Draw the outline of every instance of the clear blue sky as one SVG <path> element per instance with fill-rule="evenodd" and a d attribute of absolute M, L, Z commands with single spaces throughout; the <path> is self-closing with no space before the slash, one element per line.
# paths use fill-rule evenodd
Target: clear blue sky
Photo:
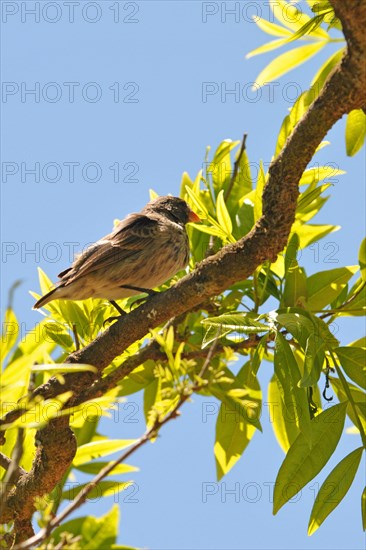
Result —
<path fill-rule="evenodd" d="M 71 254 L 110 231 L 114 219 L 140 209 L 147 201 L 150 186 L 160 194 L 178 194 L 181 175 L 186 170 L 193 176 L 201 168 L 207 144 L 215 148 L 223 138 L 239 139 L 248 132 L 247 150 L 254 167 L 261 159 L 268 164 L 273 153 L 278 129 L 295 93 L 306 88 L 320 63 L 335 49 L 331 47 L 257 95 L 250 91 L 251 83 L 275 52 L 245 61 L 245 53 L 269 39 L 249 18 L 254 12 L 269 17 L 268 2 L 240 2 L 239 18 L 221 11 L 221 2 L 175 1 L 106 2 L 75 2 L 74 11 L 68 2 L 39 2 L 39 22 L 27 10 L 37 8 L 37 2 L 1 2 L 3 11 L 2 34 L 2 79 L 6 84 L 2 107 L 2 171 L 2 306 L 14 279 L 24 280 L 15 297 L 15 308 L 24 328 L 31 328 L 41 317 L 31 309 L 33 301 L 27 290 L 38 290 L 37 269 L 39 265 L 53 278 L 69 264 Z M 220 484 L 209 486 L 215 493 L 202 502 L 203 483 L 216 484 L 213 452 L 215 416 L 204 417 L 205 401 L 197 396 L 182 409 L 182 417 L 166 426 L 157 442 L 145 448 L 130 461 L 142 469 L 134 477 L 138 486 L 137 503 L 125 502 L 121 493 L 121 543 L 156 549 L 352 549 L 365 548 L 360 519 L 360 497 L 364 481 L 361 471 L 346 499 L 313 537 L 308 538 L 305 532 L 316 489 L 324 478 L 323 474 L 302 491 L 300 499 L 281 510 L 275 519 L 271 514 L 270 489 L 284 455 L 275 442 L 264 406 L 264 435 L 257 433 L 240 462 Z M 357 251 L 364 234 L 364 153 L 350 159 L 345 156 L 344 119 L 327 135 L 332 144 L 321 151 L 312 163 L 337 165 L 348 173 L 333 181 L 332 196 L 317 221 L 342 225 L 342 230 L 328 237 L 315 249 L 304 252 L 302 260 L 308 273 L 357 263 Z M 120 423 L 103 422 L 104 432 L 119 438 L 137 437 L 145 430 L 140 398 L 131 395 L 130 401 L 136 404 L 135 423 L 125 422 L 131 409 L 120 410 Z M 364 321 L 347 319 L 338 324 L 341 341 L 345 344 L 363 335 Z M 345 434 L 326 472 L 359 444 L 357 436 Z M 113 499 L 92 504 L 83 510 L 98 517 L 112 506 Z M 263 389 L 271 376 L 268 364 L 260 369 Z M 210 82 L 213 94 L 203 98 L 202 86 Z M 240 96 L 219 93 L 236 88 L 240 90 Z M 328 262 L 327 256 L 334 248 L 336 264 Z M 240 490 L 239 503 L 234 495 L 224 491 Z M 219 11 L 203 19 L 202 11 Z M 236 2 L 225 2 L 226 9 L 232 9 Z"/>

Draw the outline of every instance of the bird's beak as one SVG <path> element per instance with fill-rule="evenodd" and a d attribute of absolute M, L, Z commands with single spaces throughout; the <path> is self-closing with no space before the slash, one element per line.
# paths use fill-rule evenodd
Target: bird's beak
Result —
<path fill-rule="evenodd" d="M 197 223 L 201 222 L 201 220 L 200 218 L 194 211 L 190 210 L 188 218 L 190 223 L 191 222 Z"/>

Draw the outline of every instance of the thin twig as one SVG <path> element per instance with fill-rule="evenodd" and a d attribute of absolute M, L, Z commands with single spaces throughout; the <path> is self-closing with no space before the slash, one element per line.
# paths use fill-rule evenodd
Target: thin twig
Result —
<path fill-rule="evenodd" d="M 26 473 L 22 468 L 20 471 L 20 461 L 23 455 L 24 449 L 23 445 L 24 437 L 24 428 L 18 428 L 17 437 L 15 445 L 12 453 L 12 457 L 9 465 L 6 472 L 0 491 L 0 516 L 2 515 L 7 499 L 9 493 L 12 487 L 16 481 L 22 473 Z M 7 458 L 3 454 L 2 457 Z"/>
<path fill-rule="evenodd" d="M 329 316 L 335 315 L 342 312 L 344 308 L 354 301 L 356 297 L 360 294 L 364 287 L 365 287 L 366 283 L 364 280 L 362 283 L 355 293 L 342 304 L 337 308 L 328 311 L 319 316 L 322 320 L 323 319 Z"/>
<path fill-rule="evenodd" d="M 0 466 L 6 470 L 7 470 L 12 466 L 13 462 L 12 460 L 2 453 L 0 451 Z M 18 468 L 14 468 L 13 478 L 16 482 L 22 475 L 26 474 L 26 470 L 25 470 L 20 466 L 16 467 Z"/>
<path fill-rule="evenodd" d="M 34 547 L 49 537 L 52 531 L 64 521 L 67 517 L 84 503 L 88 495 L 97 485 L 101 481 L 110 474 L 115 467 L 126 460 L 131 455 L 140 448 L 147 443 L 150 439 L 155 438 L 161 427 L 171 420 L 179 416 L 179 408 L 189 399 L 193 392 L 202 389 L 204 383 L 197 382 L 189 387 L 180 397 L 179 401 L 172 410 L 162 419 L 157 418 L 152 427 L 147 430 L 132 446 L 117 459 L 105 467 L 85 486 L 81 490 L 72 502 L 59 514 L 50 521 L 38 534 L 15 546 L 13 550 L 25 550 Z M 217 347 L 218 340 L 215 340 L 208 351 L 206 359 L 199 375 L 201 379 L 208 367 Z"/>
<path fill-rule="evenodd" d="M 199 378 L 203 378 L 204 375 L 210 364 L 211 360 L 215 353 L 216 349 L 218 345 L 218 339 L 216 338 L 210 347 L 210 348 L 205 361 L 199 373 Z"/>
<path fill-rule="evenodd" d="M 246 148 L 246 143 L 247 135 L 246 132 L 243 136 L 243 138 L 238 156 L 234 164 L 234 170 L 228 187 L 224 196 L 225 200 L 227 200 L 232 190 L 232 189 L 237 177 L 240 165 L 241 159 L 243 155 Z"/>

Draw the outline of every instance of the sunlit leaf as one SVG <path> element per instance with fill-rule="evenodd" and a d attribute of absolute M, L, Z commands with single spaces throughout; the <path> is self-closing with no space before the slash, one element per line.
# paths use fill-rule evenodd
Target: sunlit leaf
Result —
<path fill-rule="evenodd" d="M 301 376 L 299 368 L 290 346 L 279 331 L 276 336 L 276 345 L 274 359 L 274 370 L 279 387 L 282 402 L 281 405 L 286 411 L 286 415 L 291 418 L 298 430 L 302 432 L 309 443 L 311 440 L 311 426 L 309 408 L 306 391 L 305 389 L 299 387 Z"/>
<path fill-rule="evenodd" d="M 1 346 L 1 352 L 0 350 L 1 360 L 1 364 L 3 365 L 6 357 L 9 353 L 15 344 L 19 335 L 19 325 L 15 314 L 11 308 L 7 308 L 6 310 L 4 319 L 2 323 Z"/>
<path fill-rule="evenodd" d="M 308 300 L 307 302 L 309 309 L 319 311 L 332 302 L 340 293 L 344 287 L 354 274 L 358 271 L 359 267 L 357 266 L 349 266 L 347 267 L 337 268 L 330 270 L 319 272 L 307 278 Z"/>
<path fill-rule="evenodd" d="M 258 76 L 255 81 L 256 85 L 261 86 L 279 78 L 296 67 L 299 66 L 316 54 L 325 46 L 326 42 L 316 42 L 316 43 L 300 46 L 285 52 L 277 57 L 267 65 L 263 71 Z"/>
<path fill-rule="evenodd" d="M 366 411 L 364 411 L 364 405 L 366 402 L 366 395 L 364 391 L 350 383 L 348 383 L 348 388 L 353 400 L 356 404 L 357 415 L 362 425 L 364 430 L 366 431 Z M 330 377 L 331 385 L 337 396 L 339 400 L 347 403 L 347 409 L 346 411 L 348 416 L 355 426 L 357 427 L 358 425 L 357 419 L 352 404 L 348 401 L 348 397 L 341 382 L 338 378 Z"/>
<path fill-rule="evenodd" d="M 57 528 L 52 534 L 55 543 L 60 544 L 63 539 L 63 533 L 68 532 L 80 537 L 80 547 L 90 550 L 112 549 L 117 538 L 119 521 L 119 507 L 116 503 L 110 511 L 100 518 L 97 518 L 91 515 L 74 519 L 64 523 Z"/>
<path fill-rule="evenodd" d="M 122 450 L 132 445 L 136 440 L 117 440 L 108 440 L 94 441 L 86 444 L 79 447 L 76 454 L 74 458 L 73 465 L 78 466 L 86 463 L 96 458 L 102 457 Z"/>
<path fill-rule="evenodd" d="M 333 454 L 343 431 L 346 409 L 346 403 L 341 403 L 323 411 L 311 421 L 312 429 L 312 446 L 310 447 L 307 438 L 301 432 L 290 448 L 280 468 L 276 481 L 274 492 L 274 500 L 273 513 L 276 514 L 283 505 L 287 502 L 321 471 Z"/>
<path fill-rule="evenodd" d="M 362 109 L 358 109 L 350 112 L 347 117 L 345 137 L 346 141 L 346 150 L 348 156 L 354 156 L 361 148 L 365 140 L 366 132 L 366 116 Z"/>
<path fill-rule="evenodd" d="M 77 466 L 77 470 L 81 471 L 87 474 L 96 475 L 104 468 L 113 462 L 104 462 L 100 461 L 100 462 L 95 461 L 93 462 L 87 463 Z M 134 472 L 140 469 L 137 467 L 125 464 L 117 464 L 110 473 L 109 476 L 117 475 Z"/>
<path fill-rule="evenodd" d="M 341 226 L 336 226 L 327 224 L 323 224 L 319 225 L 303 223 L 297 219 L 293 225 L 292 230 L 298 234 L 300 241 L 300 247 L 301 249 L 305 248 L 311 244 L 320 240 L 329 234 L 339 230 Z"/>
<path fill-rule="evenodd" d="M 362 388 L 366 389 L 366 349 L 359 347 L 341 347 L 334 349 L 344 370 L 347 375 Z"/>
<path fill-rule="evenodd" d="M 131 482 L 122 482 L 110 480 L 103 480 L 96 485 L 92 489 L 88 494 L 88 499 L 99 499 L 103 497 L 112 496 L 116 497 L 117 494 L 131 486 Z M 83 484 L 76 484 L 72 483 L 70 487 L 68 488 L 66 483 L 66 490 L 64 490 L 62 494 L 62 498 L 66 500 L 73 500 L 76 498 L 80 491 L 84 489 L 87 485 L 87 483 Z"/>
<path fill-rule="evenodd" d="M 323 21 L 323 15 L 318 15 L 310 19 L 299 29 L 290 37 L 287 40 L 287 42 L 291 42 L 299 39 L 307 35 L 312 35 L 313 39 L 316 35 L 316 32 L 319 27 Z M 322 38 L 325 40 L 329 40 L 330 38 L 326 32 L 321 29 L 320 30 L 323 35 Z M 316 37 L 319 39 L 319 36 Z"/>
<path fill-rule="evenodd" d="M 268 402 L 271 424 L 277 440 L 283 451 L 286 453 L 291 445 L 299 434 L 299 427 L 294 421 L 293 416 L 293 412 L 288 410 L 283 399 L 285 396 L 283 391 L 276 376 L 274 374 L 268 386 Z"/>
<path fill-rule="evenodd" d="M 232 231 L 232 224 L 231 220 L 230 215 L 226 206 L 224 198 L 224 192 L 225 191 L 221 190 L 218 195 L 216 204 L 217 218 L 220 225 L 223 228 L 226 235 L 231 235 Z"/>
<path fill-rule="evenodd" d="M 362 242 L 359 249 L 359 253 L 358 257 L 360 269 L 360 273 L 363 281 L 366 282 L 366 237 Z"/>
<path fill-rule="evenodd" d="M 319 94 L 324 85 L 325 81 L 331 72 L 334 68 L 341 60 L 345 52 L 345 48 L 341 48 L 341 49 L 332 54 L 320 68 L 315 75 L 310 85 L 315 87 Z"/>
<path fill-rule="evenodd" d="M 327 477 L 316 495 L 309 522 L 308 533 L 311 536 L 320 526 L 329 515 L 339 504 L 347 493 L 352 483 L 357 471 L 363 452 L 363 448 L 361 447 L 352 452 L 342 459 Z"/>
<path fill-rule="evenodd" d="M 299 185 L 306 185 L 319 182 L 324 180 L 328 180 L 330 178 L 334 178 L 339 175 L 342 175 L 346 173 L 344 170 L 339 169 L 332 166 L 317 166 L 304 171 L 300 180 Z"/>
<path fill-rule="evenodd" d="M 247 421 L 246 418 L 237 411 L 227 410 L 227 405 L 222 402 L 218 415 L 216 425 L 216 437 L 214 449 L 216 463 L 217 475 L 218 481 L 232 468 L 239 459 L 248 445 L 256 430 L 255 426 Z M 240 378 L 240 383 L 246 387 L 256 392 L 260 392 L 260 387 L 256 377 L 252 374 L 250 362 L 247 362 L 235 378 L 237 382 Z"/>
<path fill-rule="evenodd" d="M 291 31 L 286 28 L 287 27 L 281 26 L 276 24 L 259 17 L 254 19 L 254 21 L 260 29 L 268 34 L 275 36 L 279 36 L 283 37 L 287 36 L 291 36 Z"/>
<path fill-rule="evenodd" d="M 215 317 L 211 317 L 203 320 L 200 322 L 204 325 L 209 325 L 219 327 L 224 327 L 225 329 L 238 330 L 243 331 L 241 332 L 256 333 L 265 332 L 269 330 L 268 326 L 256 320 L 255 317 L 246 314 L 238 313 L 232 314 L 225 314 Z"/>
<path fill-rule="evenodd" d="M 289 3 L 283 0 L 270 0 L 270 6 L 276 19 L 283 25 L 289 28 L 293 32 L 300 30 L 305 25 L 312 19 L 305 13 L 297 8 L 296 4 Z M 319 38 L 328 39 L 328 34 L 323 29 L 319 28 L 313 31 L 313 35 Z"/>

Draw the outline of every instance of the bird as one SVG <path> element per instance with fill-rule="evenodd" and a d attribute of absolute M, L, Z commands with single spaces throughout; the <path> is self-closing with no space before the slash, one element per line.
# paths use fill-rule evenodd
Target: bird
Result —
<path fill-rule="evenodd" d="M 185 225 L 190 222 L 201 222 L 200 218 L 182 198 L 168 195 L 155 198 L 145 205 L 139 213 L 131 213 L 116 225 L 113 231 L 76 256 L 71 266 L 58 275 L 59 280 L 54 287 L 34 304 L 33 309 L 39 309 L 53 300 L 83 300 L 89 298 L 98 298 L 105 299 L 112 303 L 120 313 L 124 313 L 115 301 L 144 292 L 150 294 L 156 293 L 152 289 L 161 285 L 182 269 L 186 267 L 189 261 L 189 243 Z"/>

